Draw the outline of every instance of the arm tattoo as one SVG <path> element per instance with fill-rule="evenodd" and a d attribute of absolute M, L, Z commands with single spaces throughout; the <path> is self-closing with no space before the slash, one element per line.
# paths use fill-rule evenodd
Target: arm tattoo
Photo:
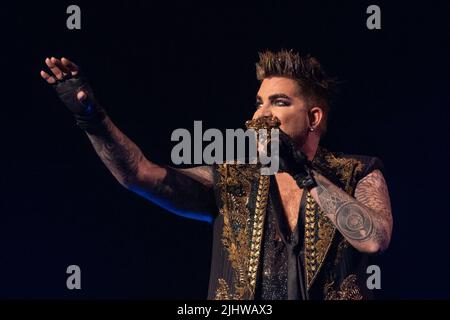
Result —
<path fill-rule="evenodd" d="M 215 201 L 213 189 L 213 175 L 212 168 L 208 166 L 203 166 L 187 169 L 177 169 L 165 166 L 159 166 L 147 160 L 137 145 L 133 142 L 114 125 L 107 116 L 104 121 L 104 129 L 96 135 L 87 134 L 100 158 L 114 176 L 122 185 L 168 210 L 177 214 L 191 217 L 201 215 L 210 215 L 215 209 Z"/>
<path fill-rule="evenodd" d="M 322 209 L 327 215 L 332 215 L 337 228 L 349 239 L 353 240 L 364 241 L 368 240 L 372 234 L 373 230 L 373 221 L 365 208 L 361 206 L 353 199 L 344 192 L 340 190 L 327 180 L 319 178 L 317 181 L 317 192 Z"/>
<path fill-rule="evenodd" d="M 365 241 L 370 239 L 373 234 L 374 228 L 372 219 L 366 210 L 366 209 L 361 206 L 355 202 L 347 202 L 337 209 L 336 214 L 336 223 L 338 227 L 349 239 L 361 241 Z"/>
<path fill-rule="evenodd" d="M 188 169 L 177 169 L 169 167 L 165 167 L 166 173 L 163 179 L 156 183 L 154 190 L 147 192 L 146 197 L 153 200 L 166 209 L 180 215 L 190 217 L 212 216 L 217 209 L 215 202 L 214 191 L 212 187 L 213 183 L 213 178 L 212 167 L 208 166 L 199 166 Z"/>
<path fill-rule="evenodd" d="M 390 204 L 386 184 L 382 175 L 377 169 L 359 182 L 355 192 L 355 198 L 352 197 L 319 174 L 315 174 L 317 185 L 316 190 L 319 204 L 324 212 L 335 224 L 338 229 L 352 244 L 370 241 L 374 241 L 383 248 L 387 246 L 390 238 L 390 234 L 392 226 L 392 219 L 390 211 Z"/>
<path fill-rule="evenodd" d="M 104 121 L 104 129 L 99 135 L 88 135 L 98 155 L 107 167 L 120 183 L 126 185 L 137 175 L 140 162 L 144 159 L 143 155 L 140 149 L 125 135 L 114 125 L 108 117 Z"/>
<path fill-rule="evenodd" d="M 380 170 L 375 170 L 359 181 L 355 191 L 355 199 L 361 203 L 376 212 L 373 218 L 376 225 L 381 226 L 375 230 L 374 237 L 379 242 L 386 241 L 386 247 L 391 238 L 393 220 L 392 217 L 390 200 L 386 182 Z"/>

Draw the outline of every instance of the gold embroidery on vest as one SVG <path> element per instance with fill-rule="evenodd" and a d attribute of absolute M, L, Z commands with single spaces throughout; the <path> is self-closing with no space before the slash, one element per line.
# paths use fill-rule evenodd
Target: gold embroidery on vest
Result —
<path fill-rule="evenodd" d="M 257 196 L 256 202 L 252 236 L 251 245 L 250 259 L 249 266 L 249 278 L 251 293 L 253 297 L 254 291 L 256 283 L 256 278 L 260 257 L 262 237 L 263 231 L 264 219 L 267 206 L 268 194 L 270 182 L 270 177 L 261 175 L 259 179 L 258 191 Z"/>
<path fill-rule="evenodd" d="M 227 252 L 234 273 L 233 282 L 234 292 L 231 292 L 230 287 L 223 278 L 218 279 L 219 285 L 216 291 L 215 299 L 249 299 L 253 298 L 256 282 L 257 273 L 260 262 L 260 252 L 264 221 L 270 181 L 269 177 L 260 175 L 258 166 L 252 165 L 225 164 L 217 166 L 220 177 L 218 185 L 222 204 L 220 211 L 224 219 L 224 224 L 222 236 L 222 243 Z M 305 215 L 305 265 L 308 290 L 311 287 L 320 270 L 330 248 L 335 234 L 336 229 L 332 223 L 324 214 L 310 194 L 307 193 L 307 201 Z M 356 183 L 355 178 L 363 169 L 363 165 L 359 160 L 348 158 L 339 158 L 324 149 L 319 148 L 318 153 L 314 160 L 317 164 L 330 170 L 339 180 L 345 191 L 352 196 Z M 340 292 L 329 291 L 329 297 L 359 297 L 352 284 L 354 281 L 350 276 L 342 283 Z M 257 186 L 255 210 L 252 214 L 248 209 L 249 199 L 252 194 L 252 184 Z M 332 284 L 326 284 L 327 288 L 332 288 Z"/>
<path fill-rule="evenodd" d="M 231 299 L 250 299 L 254 296 L 259 260 L 265 213 L 267 205 L 270 177 L 259 175 L 259 167 L 255 165 L 225 164 L 217 166 L 220 177 L 219 185 L 222 204 L 220 212 L 223 216 L 224 222 L 222 237 L 222 243 L 228 254 L 234 274 L 233 280 L 234 293 L 230 292 L 229 286 L 224 279 L 218 279 L 219 287 L 216 292 L 216 299 L 223 299 L 227 297 Z M 250 197 L 252 193 L 252 186 L 255 182 L 257 187 L 255 209 L 252 214 L 248 207 Z"/>
<path fill-rule="evenodd" d="M 362 300 L 363 298 L 362 293 L 361 295 L 360 289 L 357 282 L 357 277 L 354 273 L 345 278 L 342 282 L 338 291 L 333 290 L 334 281 L 325 285 L 324 292 L 325 290 L 325 300 Z"/>
<path fill-rule="evenodd" d="M 305 219 L 305 250 L 304 252 L 305 258 L 306 278 L 308 290 L 310 288 L 321 268 L 325 257 L 331 245 L 334 234 L 336 229 L 332 223 L 324 214 L 308 191 L 306 196 Z"/>
<path fill-rule="evenodd" d="M 215 295 L 215 300 L 235 300 L 239 298 L 235 295 L 231 295 L 230 291 L 229 287 L 227 283 L 224 279 L 221 278 L 217 280 L 219 284 Z"/>
<path fill-rule="evenodd" d="M 334 261 L 334 265 L 335 267 L 341 262 L 343 257 L 343 253 L 346 251 L 350 244 L 345 238 L 343 238 L 339 243 L 337 250 L 336 256 Z"/>
<path fill-rule="evenodd" d="M 310 289 L 320 270 L 331 246 L 334 236 L 336 232 L 336 228 L 329 218 L 323 212 L 315 200 L 308 191 L 307 195 L 305 211 L 305 259 L 306 279 L 308 290 Z M 362 162 L 356 159 L 350 158 L 338 157 L 325 149 L 319 147 L 313 163 L 332 172 L 339 180 L 348 194 L 352 195 L 354 190 L 356 175 L 362 172 L 364 166 Z"/>
<path fill-rule="evenodd" d="M 344 189 L 348 194 L 352 195 L 355 185 L 355 179 L 357 174 L 362 172 L 364 166 L 362 162 L 356 159 L 342 157 L 342 158 L 337 157 L 332 153 L 323 149 L 321 150 L 324 154 L 324 158 L 325 162 L 327 162 L 329 167 L 334 170 L 336 175 L 343 184 L 344 185 Z"/>

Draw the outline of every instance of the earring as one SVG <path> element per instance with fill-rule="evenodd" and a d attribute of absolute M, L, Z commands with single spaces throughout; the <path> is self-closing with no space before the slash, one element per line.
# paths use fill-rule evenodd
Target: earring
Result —
<path fill-rule="evenodd" d="M 311 132 L 315 130 L 314 129 L 313 127 L 309 127 L 311 128 L 309 129 Z"/>

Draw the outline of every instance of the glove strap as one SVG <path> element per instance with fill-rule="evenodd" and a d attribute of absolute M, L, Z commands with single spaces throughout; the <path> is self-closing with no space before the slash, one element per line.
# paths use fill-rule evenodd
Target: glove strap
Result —
<path fill-rule="evenodd" d="M 305 170 L 306 171 L 301 174 L 294 176 L 294 178 L 297 184 L 301 189 L 305 189 L 310 190 L 315 187 L 317 186 L 317 184 L 313 176 L 313 174 L 312 169 L 308 166 L 306 166 Z"/>

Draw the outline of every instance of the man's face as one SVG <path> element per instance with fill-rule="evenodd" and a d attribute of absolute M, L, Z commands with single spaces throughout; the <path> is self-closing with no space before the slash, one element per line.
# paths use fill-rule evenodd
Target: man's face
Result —
<path fill-rule="evenodd" d="M 283 77 L 271 77 L 263 80 L 256 97 L 257 100 L 256 105 L 257 109 L 253 116 L 254 119 L 264 116 L 275 116 L 280 120 L 281 124 L 280 128 L 294 140 L 299 147 L 303 145 L 307 136 L 309 126 L 309 122 L 307 104 L 305 100 L 301 95 L 299 85 L 294 80 Z"/>

